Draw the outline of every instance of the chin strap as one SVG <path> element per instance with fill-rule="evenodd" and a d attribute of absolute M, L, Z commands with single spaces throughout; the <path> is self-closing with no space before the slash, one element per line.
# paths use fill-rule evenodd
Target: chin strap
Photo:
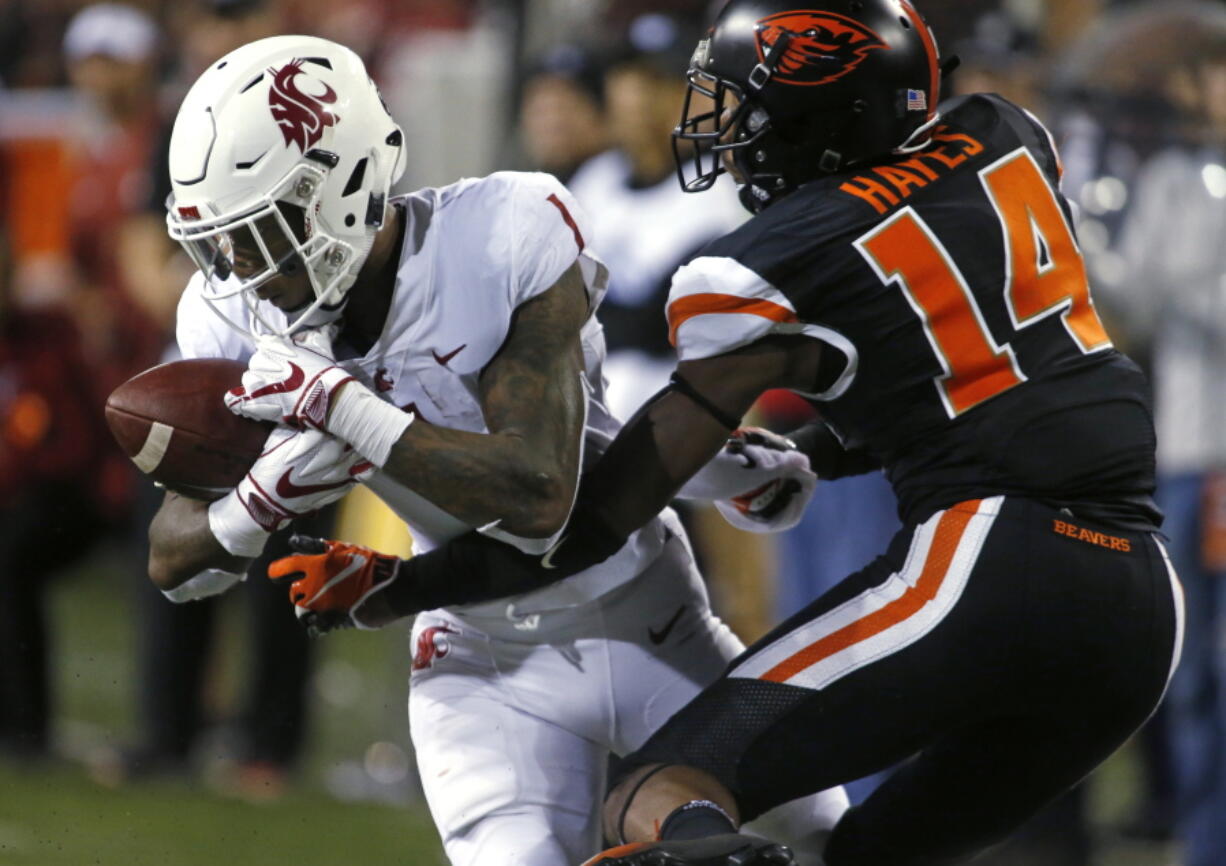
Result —
<path fill-rule="evenodd" d="M 786 53 L 791 42 L 796 35 L 789 30 L 783 29 L 767 53 L 762 62 L 758 63 L 751 71 L 747 79 L 748 87 L 755 91 L 761 91 L 773 75 Z"/>
<path fill-rule="evenodd" d="M 917 152 L 927 147 L 931 142 L 931 132 L 943 119 L 941 113 L 937 112 L 932 119 L 926 122 L 914 130 L 912 134 L 902 144 L 893 150 L 893 154 L 904 155 Z"/>

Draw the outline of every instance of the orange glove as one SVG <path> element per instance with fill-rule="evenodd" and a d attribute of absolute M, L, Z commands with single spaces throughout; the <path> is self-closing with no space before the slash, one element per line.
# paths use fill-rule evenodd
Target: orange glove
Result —
<path fill-rule="evenodd" d="M 348 628 L 371 629 L 378 627 L 366 624 L 358 617 L 358 611 L 369 599 L 396 580 L 400 561 L 398 557 L 381 554 L 367 547 L 295 534 L 290 539 L 290 546 L 296 553 L 272 562 L 268 570 L 268 577 L 277 584 L 289 583 L 289 599 L 295 606 L 295 614 L 313 638 L 336 629 Z"/>

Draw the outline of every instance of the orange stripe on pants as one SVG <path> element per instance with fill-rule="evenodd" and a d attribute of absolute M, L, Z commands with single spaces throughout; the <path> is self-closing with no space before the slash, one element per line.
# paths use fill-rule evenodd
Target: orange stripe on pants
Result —
<path fill-rule="evenodd" d="M 929 551 L 919 578 L 914 585 L 894 601 L 866 616 L 816 641 L 778 664 L 761 676 L 762 680 L 782 683 L 809 667 L 832 655 L 878 634 L 910 617 L 935 597 L 949 569 L 950 564 L 970 520 L 977 512 L 982 500 L 972 500 L 960 504 L 946 511 L 939 520 Z"/>

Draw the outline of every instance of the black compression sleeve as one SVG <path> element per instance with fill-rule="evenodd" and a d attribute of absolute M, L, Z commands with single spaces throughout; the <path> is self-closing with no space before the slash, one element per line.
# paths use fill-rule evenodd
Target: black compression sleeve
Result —
<path fill-rule="evenodd" d="M 530 583 L 526 570 L 512 555 L 518 552 L 506 545 L 472 531 L 434 549 L 401 562 L 397 578 L 383 593 L 393 612 L 401 616 L 444 606 L 477 602 L 516 594 L 536 587 Z"/>
<path fill-rule="evenodd" d="M 527 554 L 508 544 L 471 531 L 427 552 L 401 562 L 396 580 L 384 592 L 384 597 L 394 612 L 401 616 L 441 607 L 490 601 L 542 588 L 601 562 L 618 551 L 627 539 L 616 534 L 595 517 L 577 506 L 565 533 L 551 553 L 543 555 Z"/>
<path fill-rule="evenodd" d="M 733 417 L 716 406 L 677 372 L 671 374 L 669 388 L 678 391 L 683 394 L 705 411 L 715 420 L 730 431 L 737 429 L 740 425 L 740 420 Z"/>
<path fill-rule="evenodd" d="M 866 473 L 881 468 L 881 462 L 862 449 L 846 449 L 826 424 L 820 421 L 815 421 L 788 434 L 788 438 L 795 442 L 797 449 L 808 456 L 812 470 L 822 479 L 829 480 Z"/>

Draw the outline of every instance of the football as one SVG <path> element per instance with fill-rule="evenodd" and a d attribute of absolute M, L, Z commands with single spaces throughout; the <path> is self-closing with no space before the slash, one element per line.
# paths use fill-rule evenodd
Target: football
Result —
<path fill-rule="evenodd" d="M 119 386 L 110 394 L 105 407 L 105 418 L 118 443 L 140 470 L 173 491 L 197 498 L 213 500 L 236 485 L 262 451 L 266 439 L 274 425 L 233 415 L 223 404 L 223 392 L 239 385 L 247 365 L 226 359 L 195 359 L 171 362 L 144 371 Z"/>

